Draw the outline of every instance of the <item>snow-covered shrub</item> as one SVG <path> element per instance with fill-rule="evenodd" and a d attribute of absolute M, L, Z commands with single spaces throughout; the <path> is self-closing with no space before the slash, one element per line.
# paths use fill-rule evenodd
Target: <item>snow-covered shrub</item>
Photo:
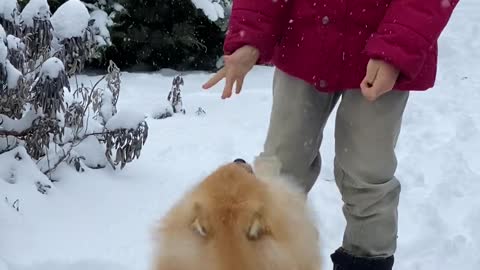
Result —
<path fill-rule="evenodd" d="M 173 113 L 181 113 L 185 114 L 186 112 L 184 108 L 183 109 L 183 104 L 181 94 L 181 90 L 180 85 L 184 85 L 184 81 L 182 77 L 181 76 L 177 76 L 173 79 L 172 86 L 172 87 L 168 95 L 167 99 L 170 103 L 172 107 Z"/>
<path fill-rule="evenodd" d="M 0 24 L 4 27 L 7 34 L 18 35 L 20 30 L 20 14 L 19 10 L 20 10 L 17 0 L 2 0 L 2 3 L 0 3 Z"/>
<path fill-rule="evenodd" d="M 107 49 L 113 45 L 111 39 L 110 28 L 114 26 L 115 24 L 113 20 L 118 13 L 124 12 L 124 7 L 114 0 L 89 0 L 83 2 L 90 12 L 90 18 L 88 23 L 90 32 L 93 37 L 93 41 L 95 44 L 96 49 L 92 51 L 93 55 L 89 58 L 96 60 L 100 63 L 107 64 L 105 53 Z"/>
<path fill-rule="evenodd" d="M 39 171 L 50 178 L 57 167 L 62 164 L 70 165 L 80 173 L 87 168 L 102 168 L 110 164 L 113 169 L 122 168 L 139 156 L 148 135 L 148 127 L 143 116 L 133 116 L 124 112 L 119 114 L 116 106 L 120 95 L 121 85 L 121 72 L 115 64 L 111 61 L 106 74 L 91 86 L 76 83 L 74 88 L 68 77 L 77 75 L 92 55 L 89 51 L 96 48 L 97 43 L 92 43 L 93 39 L 84 37 L 91 32 L 90 16 L 83 3 L 78 0 L 69 0 L 57 9 L 51 18 L 47 3 L 42 0 L 32 0 L 20 14 L 37 14 L 32 17 L 33 28 L 39 30 L 52 30 L 49 34 L 35 33 L 37 38 L 42 38 L 41 46 L 49 46 L 38 51 L 32 50 L 32 45 L 29 40 L 32 36 L 30 26 L 21 24 L 19 35 L 8 35 L 0 25 L 0 160 L 18 156 L 11 153 L 23 153 L 21 157 L 31 159 Z M 49 183 L 36 181 L 35 186 L 39 192 L 48 193 Z M 44 29 L 45 24 L 53 27 Z"/>
<path fill-rule="evenodd" d="M 40 62 L 40 63 L 49 58 L 50 54 L 52 38 L 53 38 L 53 28 L 50 20 L 51 14 L 47 0 L 31 0 L 24 8 L 21 13 L 21 22 L 22 36 L 25 37 L 26 53 L 29 59 L 38 61 L 34 62 L 30 62 L 29 67 L 32 68 Z"/>
<path fill-rule="evenodd" d="M 12 59 L 8 56 L 12 56 L 14 60 L 18 60 L 18 54 L 14 53 L 9 55 L 10 50 L 9 48 L 10 42 L 9 41 L 14 38 L 10 35 L 7 37 L 3 28 L 0 24 L 0 114 L 4 114 L 10 117 L 17 118 L 21 117 L 25 100 L 27 94 L 27 90 L 23 81 L 21 72 L 14 67 L 10 61 Z"/>
<path fill-rule="evenodd" d="M 154 113 L 152 117 L 157 120 L 168 118 L 173 116 L 173 112 L 171 108 L 171 106 L 167 106 L 169 107 L 162 107 L 155 112 Z"/>
<path fill-rule="evenodd" d="M 23 41 L 15 36 L 11 34 L 7 36 L 8 51 L 9 59 L 10 63 L 17 69 L 22 72 L 23 72 L 25 67 L 24 64 L 26 59 L 25 56 L 25 45 Z"/>
<path fill-rule="evenodd" d="M 83 70 L 84 65 L 94 52 L 94 38 L 89 26 L 90 15 L 84 4 L 79 0 L 69 0 L 59 7 L 51 17 L 51 21 L 54 31 L 54 36 L 56 48 L 55 55 L 63 61 L 68 75 L 70 76 Z"/>

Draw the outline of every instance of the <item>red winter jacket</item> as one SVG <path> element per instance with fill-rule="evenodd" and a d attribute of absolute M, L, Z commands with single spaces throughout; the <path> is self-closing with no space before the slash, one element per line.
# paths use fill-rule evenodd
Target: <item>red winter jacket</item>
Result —
<path fill-rule="evenodd" d="M 402 72 L 394 89 L 401 90 L 426 90 L 434 85 L 437 61 L 437 39 L 447 23 L 455 7 L 459 0 L 233 0 L 233 6 L 224 47 L 225 54 L 230 54 L 243 45 L 251 45 L 260 50 L 259 64 L 272 64 L 285 72 L 311 83 L 320 91 L 335 91 L 347 89 L 358 88 L 365 75 L 366 66 L 370 58 L 382 59 L 396 66 Z"/>

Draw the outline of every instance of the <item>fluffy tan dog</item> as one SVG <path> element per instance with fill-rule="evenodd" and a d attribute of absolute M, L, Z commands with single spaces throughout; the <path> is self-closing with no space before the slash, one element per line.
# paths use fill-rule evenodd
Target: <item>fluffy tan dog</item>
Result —
<path fill-rule="evenodd" d="M 248 164 L 230 163 L 220 167 L 186 194 L 166 215 L 161 222 L 161 226 L 155 232 L 155 243 L 157 247 L 154 256 L 153 270 L 320 270 L 321 266 L 317 232 L 306 205 L 305 195 L 297 188 L 280 178 L 271 179 L 256 177 Z"/>

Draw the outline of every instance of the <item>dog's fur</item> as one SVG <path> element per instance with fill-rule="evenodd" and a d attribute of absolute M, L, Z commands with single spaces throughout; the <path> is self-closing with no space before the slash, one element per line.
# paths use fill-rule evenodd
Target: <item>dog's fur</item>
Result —
<path fill-rule="evenodd" d="M 229 163 L 220 167 L 186 194 L 163 218 L 160 226 L 155 232 L 155 243 L 158 249 L 154 253 L 153 270 L 321 270 L 321 264 L 317 232 L 306 205 L 306 196 L 299 190 L 281 178 L 268 179 L 255 176 L 248 164 Z"/>

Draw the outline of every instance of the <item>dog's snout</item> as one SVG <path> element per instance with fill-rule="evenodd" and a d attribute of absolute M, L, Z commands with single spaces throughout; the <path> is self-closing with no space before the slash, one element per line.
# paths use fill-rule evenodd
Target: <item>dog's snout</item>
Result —
<path fill-rule="evenodd" d="M 247 163 L 244 159 L 240 158 L 238 158 L 233 161 L 236 163 L 241 163 L 246 164 Z"/>
<path fill-rule="evenodd" d="M 237 164 L 247 170 L 248 172 L 253 174 L 253 169 L 245 160 L 241 158 L 238 158 L 234 160 L 233 163 Z"/>

